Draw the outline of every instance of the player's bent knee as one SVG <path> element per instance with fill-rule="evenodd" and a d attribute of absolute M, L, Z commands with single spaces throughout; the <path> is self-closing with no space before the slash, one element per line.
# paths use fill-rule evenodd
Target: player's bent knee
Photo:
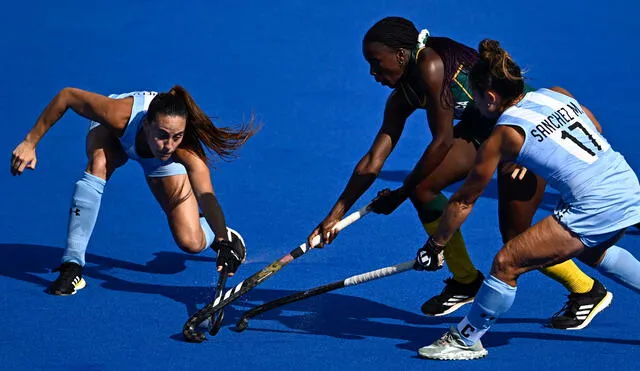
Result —
<path fill-rule="evenodd" d="M 517 280 L 519 269 L 513 258 L 512 254 L 511 254 L 503 248 L 503 249 L 498 252 L 493 261 L 491 272 L 491 274 L 500 279 L 506 282 L 511 282 Z"/>
<path fill-rule="evenodd" d="M 438 197 L 439 191 L 432 190 L 428 185 L 419 185 L 410 193 L 410 199 L 414 205 L 418 205 L 425 204 L 431 202 Z"/>
<path fill-rule="evenodd" d="M 184 235 L 175 237 L 175 241 L 179 248 L 183 251 L 187 253 L 193 254 L 197 254 L 201 252 L 206 247 L 205 244 L 204 237 L 199 235 L 189 234 Z"/>
<path fill-rule="evenodd" d="M 108 163 L 106 155 L 103 151 L 96 151 L 90 156 L 86 171 L 91 174 L 106 180 L 108 177 Z"/>

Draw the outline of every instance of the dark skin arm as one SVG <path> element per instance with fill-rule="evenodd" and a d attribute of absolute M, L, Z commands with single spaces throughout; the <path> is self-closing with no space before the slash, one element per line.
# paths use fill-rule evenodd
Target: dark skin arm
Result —
<path fill-rule="evenodd" d="M 407 118 L 415 111 L 398 92 L 394 91 L 390 96 L 386 104 L 383 123 L 369 150 L 361 159 L 356 166 L 344 190 L 326 218 L 320 224 L 308 237 L 309 244 L 316 235 L 321 235 L 322 241 L 319 247 L 323 247 L 325 243 L 331 243 L 338 233 L 332 230 L 335 225 L 374 182 L 385 162 L 397 143 L 402 133 Z"/>
<path fill-rule="evenodd" d="M 63 88 L 51 101 L 38 118 L 34 126 L 23 140 L 12 153 L 11 166 L 12 175 L 19 175 L 27 168 L 35 169 L 36 161 L 35 147 L 51 127 L 62 118 L 66 111 L 70 108 L 79 115 L 90 120 L 98 122 L 113 130 L 117 137 L 121 135 L 129 120 L 133 102 L 133 98 L 114 99 L 98 94 L 75 88 Z"/>
<path fill-rule="evenodd" d="M 421 74 L 427 97 L 427 117 L 429 126 L 432 136 L 432 140 L 425 150 L 421 157 L 405 180 L 403 186 L 404 193 L 408 196 L 418 184 L 434 171 L 445 158 L 453 143 L 453 122 L 454 112 L 453 107 L 445 107 L 442 102 L 441 97 L 442 87 L 444 76 L 444 65 L 441 58 L 433 50 L 427 49 L 420 63 Z"/>

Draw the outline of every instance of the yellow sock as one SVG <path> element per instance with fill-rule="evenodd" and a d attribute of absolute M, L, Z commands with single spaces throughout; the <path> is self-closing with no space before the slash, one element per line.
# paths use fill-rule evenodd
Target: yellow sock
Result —
<path fill-rule="evenodd" d="M 542 273 L 563 285 L 566 289 L 572 293 L 585 293 L 591 290 L 595 281 L 578 268 L 579 267 L 571 260 L 564 261 L 565 262 L 545 268 L 539 269 Z"/>
<path fill-rule="evenodd" d="M 463 284 L 468 284 L 474 281 L 478 276 L 478 271 L 472 263 L 465 245 L 461 232 L 458 229 L 448 242 L 444 251 L 444 257 L 449 269 L 453 275 L 453 279 Z M 434 234 L 440 221 L 440 217 L 436 220 L 429 223 L 423 223 L 423 227 L 428 234 L 430 235 Z"/>

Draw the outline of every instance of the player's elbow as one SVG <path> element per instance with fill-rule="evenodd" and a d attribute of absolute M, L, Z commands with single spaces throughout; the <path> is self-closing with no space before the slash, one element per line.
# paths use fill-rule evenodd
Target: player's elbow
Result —
<path fill-rule="evenodd" d="M 372 154 L 368 154 L 360 163 L 355 172 L 360 175 L 372 175 L 377 176 L 382 168 L 384 164 L 384 159 L 379 158 L 379 157 Z"/>

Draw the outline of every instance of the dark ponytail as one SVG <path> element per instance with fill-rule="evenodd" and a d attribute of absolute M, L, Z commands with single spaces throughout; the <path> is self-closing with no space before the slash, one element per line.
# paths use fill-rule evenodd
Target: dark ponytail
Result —
<path fill-rule="evenodd" d="M 484 92 L 488 90 L 496 91 L 505 101 L 510 101 L 521 95 L 524 91 L 524 79 L 520 68 L 506 51 L 502 49 L 498 41 L 486 39 L 480 43 L 478 50 L 480 55 L 480 59 L 472 69 L 470 73 L 470 80 L 473 89 L 480 92 Z"/>
<path fill-rule="evenodd" d="M 150 103 L 147 113 L 148 119 L 154 121 L 158 114 L 185 117 L 187 122 L 184 137 L 180 146 L 194 153 L 205 162 L 210 162 L 203 146 L 205 146 L 214 152 L 223 160 L 229 160 L 236 157 L 235 151 L 245 143 L 256 131 L 253 117 L 248 123 L 243 125 L 238 129 L 234 129 L 222 127 L 216 127 L 212 121 L 195 102 L 191 96 L 183 87 L 176 85 L 169 92 L 158 94 Z"/>

